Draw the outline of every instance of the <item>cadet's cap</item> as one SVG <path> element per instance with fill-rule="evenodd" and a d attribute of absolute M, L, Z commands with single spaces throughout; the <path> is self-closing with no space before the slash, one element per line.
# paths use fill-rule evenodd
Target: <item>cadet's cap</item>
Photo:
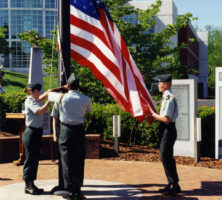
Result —
<path fill-rule="evenodd" d="M 39 90 L 40 91 L 42 87 L 42 85 L 38 83 L 29 83 L 27 86 L 27 88 L 31 88 L 33 90 Z"/>
<path fill-rule="evenodd" d="M 172 80 L 172 75 L 170 74 L 166 74 L 158 76 L 158 81 L 161 82 L 171 82 Z"/>
<path fill-rule="evenodd" d="M 75 83 L 79 81 L 77 77 L 76 77 L 74 73 L 72 73 L 69 78 L 68 80 L 68 84 L 70 84 L 70 85 Z"/>

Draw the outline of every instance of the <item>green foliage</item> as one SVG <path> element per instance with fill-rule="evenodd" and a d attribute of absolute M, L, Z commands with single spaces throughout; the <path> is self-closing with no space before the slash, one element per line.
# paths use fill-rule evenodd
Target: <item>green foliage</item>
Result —
<path fill-rule="evenodd" d="M 8 93 L 0 94 L 0 130 L 13 133 L 16 134 L 18 134 L 18 130 L 19 124 L 17 120 L 7 119 L 5 117 L 5 113 L 20 113 L 22 108 L 22 104 L 23 100 L 26 96 L 26 94 L 19 92 L 11 92 L 13 93 Z"/>
<path fill-rule="evenodd" d="M 45 68 L 43 68 L 46 73 L 51 75 L 52 74 L 57 75 L 58 73 L 58 62 L 57 43 L 57 31 L 52 30 L 51 32 L 52 38 L 47 38 L 43 37 L 38 33 L 32 30 L 29 31 L 22 34 L 18 34 L 18 36 L 22 41 L 26 41 L 32 46 L 37 46 L 40 48 L 41 48 L 43 54 L 42 57 L 42 64 L 45 65 Z"/>
<path fill-rule="evenodd" d="M 215 112 L 214 108 L 208 107 L 203 106 L 198 108 L 198 117 L 202 118 L 201 119 L 201 123 L 202 127 L 201 128 L 202 132 L 201 151 L 201 156 L 208 156 L 213 158 L 215 155 Z"/>
<path fill-rule="evenodd" d="M 158 74 L 169 73 L 173 73 L 173 78 L 177 79 L 180 78 L 187 78 L 189 74 L 195 73 L 181 63 L 179 59 L 179 52 L 181 48 L 185 48 L 186 44 L 182 45 L 179 49 L 176 45 L 174 48 L 169 47 L 169 43 L 171 38 L 176 35 L 177 31 L 182 27 L 186 27 L 192 18 L 192 14 L 188 13 L 181 17 L 177 17 L 175 25 L 169 25 L 160 33 L 148 33 L 146 32 L 156 24 L 156 16 L 160 9 L 161 1 L 157 0 L 151 7 L 146 10 L 133 9 L 135 8 L 127 4 L 128 0 L 107 0 L 105 2 L 113 19 L 118 27 L 138 67 L 145 78 L 147 86 L 149 89 L 154 77 Z M 88 68 L 82 67 L 72 60 L 72 71 L 80 78 L 81 82 L 80 88 L 82 92 L 90 96 L 90 97 L 94 102 L 105 103 L 110 103 L 115 102 L 105 89 L 102 83 L 93 76 Z M 128 15 L 137 15 L 139 23 L 135 25 L 122 20 L 122 17 Z M 162 67 L 164 62 L 164 67 Z"/>
<path fill-rule="evenodd" d="M 0 54 L 8 54 L 9 52 L 9 47 L 7 39 L 8 35 L 8 27 L 4 26 L 6 27 L 0 27 L 0 48 L 1 46 L 0 50 Z"/>
<path fill-rule="evenodd" d="M 101 134 L 104 139 L 113 139 L 112 132 L 113 134 L 112 125 L 113 115 L 121 115 L 121 136 L 120 141 L 133 144 L 138 144 L 150 146 L 158 146 L 159 141 L 158 137 L 159 131 L 159 122 L 155 121 L 149 125 L 144 120 L 141 124 L 136 119 L 132 117 L 130 113 L 125 112 L 116 104 L 108 104 L 104 105 L 95 103 L 93 105 L 93 111 L 86 114 L 85 127 L 86 133 L 92 134 L 95 133 Z M 19 125 L 17 120 L 11 120 L 5 118 L 5 113 L 17 113 L 21 112 L 22 104 L 26 94 L 19 92 L 14 92 L 9 94 L 7 93 L 0 95 L 0 130 L 17 134 L 19 129 Z M 214 149 L 215 145 L 214 136 L 215 112 L 213 108 L 205 107 L 198 107 L 198 115 L 202 120 L 202 134 L 201 151 L 202 155 L 207 156 L 214 156 Z M 161 97 L 157 96 L 154 100 L 159 101 Z M 157 109 L 159 112 L 160 105 L 157 101 Z"/>
<path fill-rule="evenodd" d="M 158 13 L 162 4 L 162 0 L 157 0 L 150 8 L 143 10 L 136 9 L 128 4 L 129 0 L 105 0 L 105 2 L 113 19 L 121 33 L 138 67 L 145 78 L 148 89 L 150 86 L 154 77 L 158 74 L 173 72 L 173 78 L 187 78 L 190 72 L 185 66 L 180 63 L 179 56 L 179 52 L 180 48 L 176 47 L 172 48 L 168 45 L 172 37 L 176 35 L 177 31 L 182 27 L 186 27 L 192 18 L 192 14 L 187 13 L 183 16 L 177 18 L 175 24 L 169 25 L 159 33 L 148 33 L 151 28 L 156 24 L 156 16 Z M 78 74 L 78 76 L 82 83 L 81 90 L 90 96 L 95 102 L 106 103 L 112 103 L 113 100 L 104 88 L 101 82 L 96 80 L 91 74 L 89 70 L 78 65 L 74 62 L 74 67 L 73 71 Z M 56 74 L 57 62 L 56 46 L 57 42 L 56 31 L 52 31 L 53 38 L 49 39 L 40 37 L 40 35 L 32 30 L 23 34 L 19 34 L 19 39 L 27 41 L 33 46 L 35 42 L 35 37 L 32 35 L 39 37 L 38 46 L 41 48 L 44 55 L 43 62 L 47 66 L 53 66 L 53 74 Z M 131 24 L 122 20 L 122 17 L 129 15 L 136 15 L 138 19 L 139 24 Z M 47 73 L 51 74 L 50 69 L 52 68 L 46 68 Z"/>
<path fill-rule="evenodd" d="M 85 67 L 83 67 L 78 64 L 73 60 L 72 61 L 72 66 L 71 70 L 75 73 L 78 78 L 79 76 L 80 82 L 80 90 L 83 94 L 87 94 L 93 102 L 98 102 L 103 104 L 108 103 L 114 103 L 114 99 L 111 96 L 107 91 L 103 85 L 101 81 L 97 80 L 93 74 L 91 72 L 89 68 Z"/>
<path fill-rule="evenodd" d="M 221 55 L 222 49 L 222 28 L 214 28 L 211 26 L 207 26 L 206 29 L 208 33 L 208 65 L 209 63 L 208 71 L 209 75 L 208 80 L 208 84 L 210 88 L 215 88 L 215 67 L 221 67 L 222 65 L 222 53 Z"/>
<path fill-rule="evenodd" d="M 104 105 L 93 103 L 93 111 L 87 114 L 85 124 L 87 134 L 88 133 L 100 133 L 104 139 L 112 139 L 113 130 L 112 125 L 113 127 L 113 115 L 121 115 L 121 136 L 120 141 L 133 144 L 141 144 L 149 146 L 158 146 L 158 136 L 157 138 L 158 130 L 158 122 L 153 122 L 150 126 L 146 122 L 140 123 L 128 113 L 123 111 L 117 104 L 110 104 Z"/>
<path fill-rule="evenodd" d="M 120 141 L 135 144 L 141 144 L 151 146 L 157 146 L 158 142 L 158 136 L 157 138 L 158 130 L 158 122 L 155 122 L 150 125 L 149 126 L 146 122 L 140 123 L 128 113 L 124 112 L 117 104 L 111 104 L 103 105 L 95 103 L 93 105 L 93 111 L 92 111 L 86 115 L 85 125 L 86 133 L 92 134 L 97 133 L 101 134 L 103 139 L 111 139 L 113 138 L 112 134 L 113 130 L 112 125 L 113 127 L 113 115 L 121 115 L 121 136 Z M 22 105 L 26 96 L 26 94 L 19 92 L 15 92 L 9 94 L 5 93 L 0 95 L 0 105 L 1 103 L 0 112 L 0 130 L 13 133 L 18 134 L 19 127 L 19 123 L 17 120 L 5 119 L 5 113 L 21 113 Z"/>

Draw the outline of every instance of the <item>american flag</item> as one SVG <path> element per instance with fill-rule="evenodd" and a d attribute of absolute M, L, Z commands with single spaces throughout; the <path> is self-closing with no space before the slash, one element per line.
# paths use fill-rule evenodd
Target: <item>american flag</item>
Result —
<path fill-rule="evenodd" d="M 121 107 L 124 110 L 131 113 L 136 118 L 140 121 L 144 120 L 150 112 L 151 110 L 156 111 L 155 105 L 149 92 L 146 87 L 144 80 L 133 59 L 117 27 L 111 17 L 102 0 L 70 0 L 70 31 L 71 53 L 71 57 L 81 65 L 89 67 L 96 78 L 101 81 L 107 90 Z M 148 121 L 152 121 L 152 119 L 148 117 Z"/>

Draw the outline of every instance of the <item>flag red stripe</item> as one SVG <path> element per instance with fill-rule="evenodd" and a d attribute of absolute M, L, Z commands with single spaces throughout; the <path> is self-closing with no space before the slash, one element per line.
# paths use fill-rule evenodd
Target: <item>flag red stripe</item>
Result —
<path fill-rule="evenodd" d="M 122 108 L 127 112 L 131 112 L 134 117 L 141 121 L 150 113 L 150 109 L 156 111 L 155 106 L 150 95 L 148 90 L 147 90 L 142 76 L 136 66 L 131 56 L 126 44 L 112 20 L 106 16 L 106 12 L 104 8 L 100 8 L 98 13 L 99 15 L 99 20 L 97 17 L 93 18 L 84 10 L 79 11 L 78 9 L 73 6 L 71 10 L 77 16 L 70 15 L 70 22 L 73 26 L 70 33 L 72 48 L 71 53 L 71 57 L 75 59 L 80 64 L 89 67 L 96 78 L 102 81 L 102 82 L 108 91 Z M 82 29 L 82 35 L 74 35 L 77 33 L 81 34 Z M 93 38 L 89 40 L 88 36 L 91 38 L 90 33 Z M 153 121 L 149 117 L 148 122 Z M 99 1 L 94 3 L 100 5 Z M 103 44 L 100 45 L 102 40 Z M 91 7 L 94 4 L 90 4 Z M 87 55 L 91 52 L 91 55 Z M 110 55 L 112 51 L 113 55 Z M 107 77 L 105 75 L 109 73 Z"/>
<path fill-rule="evenodd" d="M 106 57 L 107 56 L 103 54 L 106 52 L 101 52 L 99 48 L 94 44 L 90 42 L 72 34 L 70 34 L 70 39 L 71 43 L 75 44 L 84 48 L 90 51 L 95 54 L 108 69 L 116 76 L 120 83 L 121 82 L 122 82 L 120 75 L 120 70 L 119 72 L 118 66 L 117 66 Z"/>
<path fill-rule="evenodd" d="M 78 53 L 72 50 L 71 51 L 71 57 L 77 61 L 80 65 L 86 66 L 90 68 L 93 74 L 97 79 L 102 80 L 102 82 L 106 88 L 109 92 L 120 105 L 124 110 L 128 112 L 130 111 L 129 108 L 128 103 L 118 92 L 112 84 L 110 84 L 110 83 L 102 73 L 98 70 L 94 64 Z"/>
<path fill-rule="evenodd" d="M 109 43 L 107 41 L 103 31 L 102 31 L 96 27 L 76 17 L 72 15 L 70 15 L 70 24 L 71 24 L 81 29 L 91 33 L 101 39 L 104 44 L 108 47 L 109 47 L 111 51 L 113 51 L 112 47 L 111 49 Z"/>

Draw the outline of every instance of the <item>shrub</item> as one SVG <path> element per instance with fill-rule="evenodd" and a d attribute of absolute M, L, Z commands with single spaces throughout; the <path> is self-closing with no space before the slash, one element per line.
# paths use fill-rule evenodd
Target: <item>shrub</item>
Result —
<path fill-rule="evenodd" d="M 203 106 L 202 107 L 198 107 L 198 117 L 201 118 L 201 127 L 202 133 L 201 150 L 201 156 L 215 157 L 215 112 L 214 108 Z"/>
<path fill-rule="evenodd" d="M 5 93 L 0 95 L 0 130 L 13 133 L 14 134 L 18 134 L 18 129 L 19 125 L 17 120 L 10 119 L 6 119 L 5 117 L 5 113 L 20 113 L 22 108 L 22 104 L 24 99 L 26 96 L 26 94 L 19 92 L 13 92 L 11 93 Z"/>
<path fill-rule="evenodd" d="M 159 141 L 158 139 L 159 127 L 159 122 L 156 121 L 149 125 L 147 124 L 145 120 L 140 124 L 130 113 L 125 112 L 116 104 L 108 104 L 104 105 L 95 103 L 93 105 L 93 111 L 86 115 L 85 125 L 86 133 L 92 134 L 97 133 L 101 134 L 103 139 L 113 139 L 113 115 L 121 115 L 121 134 L 120 141 L 133 144 L 138 144 L 150 146 L 157 146 Z M 13 133 L 18 135 L 18 121 L 16 120 L 5 119 L 5 113 L 17 113 L 21 112 L 22 105 L 23 101 L 26 96 L 27 95 L 23 93 L 15 92 L 11 93 L 0 94 L 0 130 Z M 213 108 L 205 107 L 198 107 L 198 115 L 202 120 L 202 133 L 201 152 L 202 156 L 209 156 L 214 157 L 215 145 L 215 113 Z M 160 105 L 158 105 L 156 110 L 160 110 Z"/>
<path fill-rule="evenodd" d="M 100 133 L 104 139 L 113 139 L 113 115 L 121 115 L 121 134 L 120 141 L 133 144 L 141 144 L 151 146 L 157 146 L 158 142 L 158 136 L 157 138 L 158 130 L 158 122 L 155 122 L 150 125 L 147 124 L 145 120 L 140 124 L 137 119 L 133 118 L 130 113 L 125 112 L 116 104 L 112 104 L 102 105 L 94 103 L 93 106 L 93 111 L 87 114 L 85 122 L 86 133 Z"/>

